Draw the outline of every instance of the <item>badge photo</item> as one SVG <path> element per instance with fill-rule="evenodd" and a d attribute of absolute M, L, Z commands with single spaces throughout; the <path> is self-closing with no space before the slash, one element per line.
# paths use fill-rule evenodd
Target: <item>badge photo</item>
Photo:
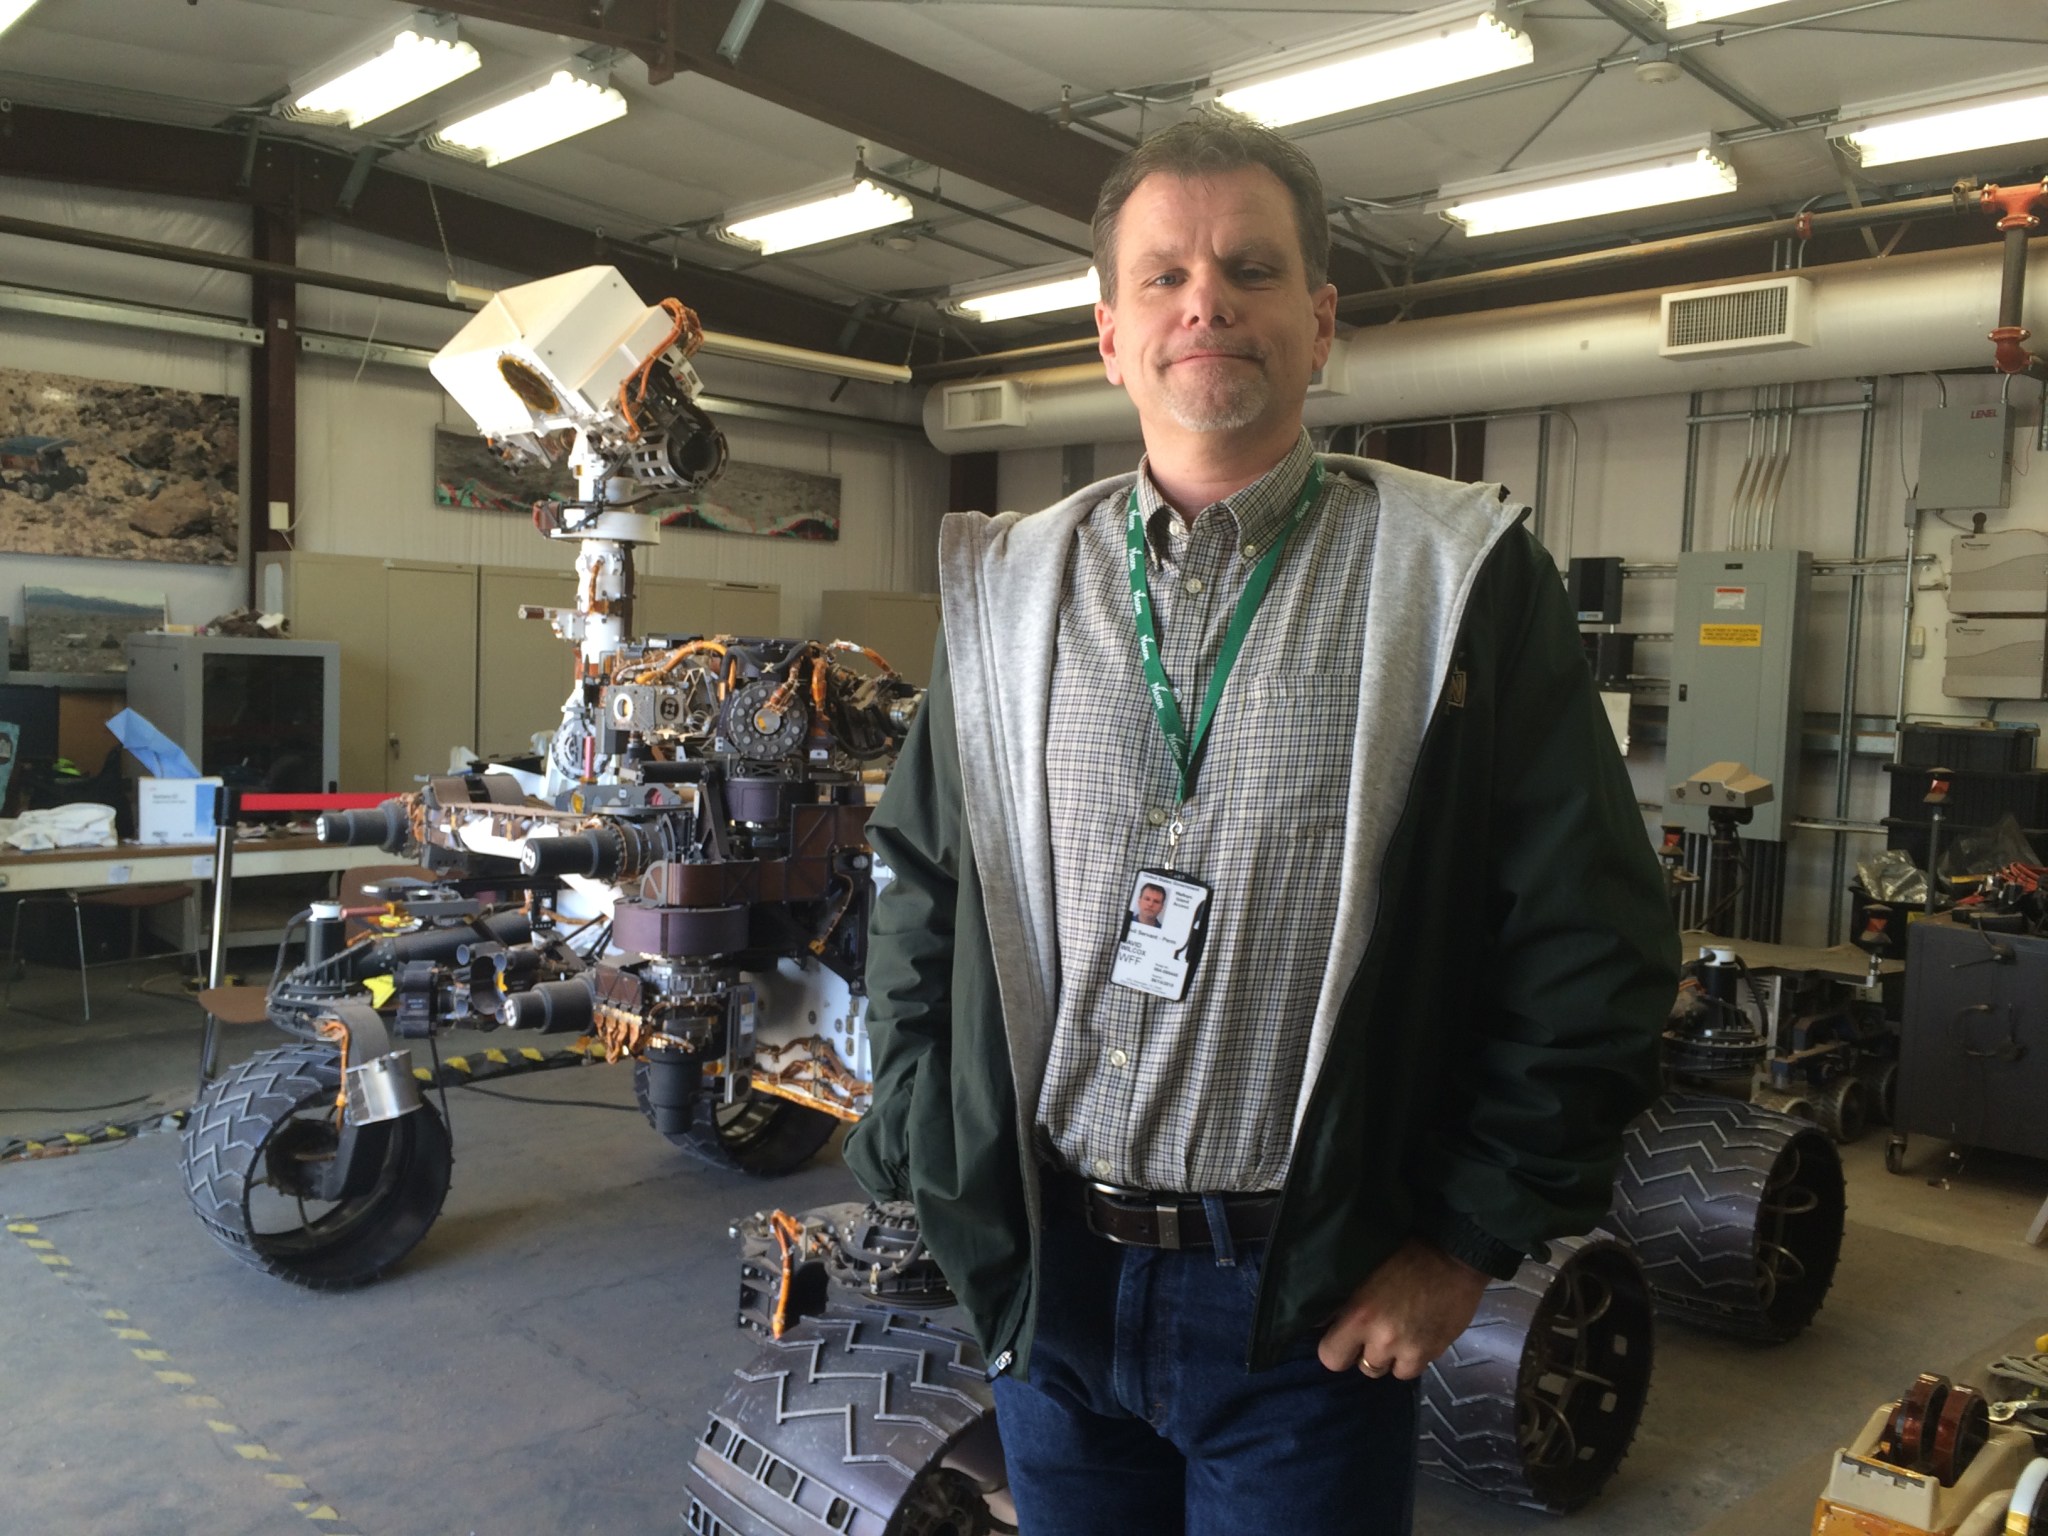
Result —
<path fill-rule="evenodd" d="M 1212 889 L 1179 873 L 1142 869 L 1135 877 L 1127 901 L 1111 977 L 1114 984 L 1177 1002 L 1185 998 L 1206 940 Z"/>

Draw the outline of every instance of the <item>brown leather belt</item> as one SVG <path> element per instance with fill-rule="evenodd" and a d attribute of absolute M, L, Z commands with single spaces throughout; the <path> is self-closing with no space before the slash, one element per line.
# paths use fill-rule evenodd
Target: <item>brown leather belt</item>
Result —
<path fill-rule="evenodd" d="M 1090 1230 L 1118 1244 L 1174 1250 L 1214 1247 L 1207 1211 L 1200 1196 L 1131 1190 L 1096 1183 L 1076 1181 Z M 1222 1197 L 1233 1244 L 1261 1243 L 1271 1235 L 1280 1202 L 1278 1194 L 1228 1194 Z"/>

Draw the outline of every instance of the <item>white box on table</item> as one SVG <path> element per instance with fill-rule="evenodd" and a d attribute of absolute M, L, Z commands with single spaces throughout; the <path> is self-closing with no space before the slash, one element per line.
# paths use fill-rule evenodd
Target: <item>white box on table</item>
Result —
<path fill-rule="evenodd" d="M 218 777 L 186 778 L 157 778 L 145 776 L 137 779 L 137 839 L 144 844 L 186 844 L 211 842 L 214 838 L 216 794 L 224 782 Z"/>

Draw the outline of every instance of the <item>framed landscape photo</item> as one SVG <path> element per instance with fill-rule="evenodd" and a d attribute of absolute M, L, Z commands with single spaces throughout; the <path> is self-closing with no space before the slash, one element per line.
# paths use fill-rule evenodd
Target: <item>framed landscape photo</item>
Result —
<path fill-rule="evenodd" d="M 202 564 L 234 564 L 239 553 L 239 403 L 234 397 L 0 367 L 0 552 Z"/>

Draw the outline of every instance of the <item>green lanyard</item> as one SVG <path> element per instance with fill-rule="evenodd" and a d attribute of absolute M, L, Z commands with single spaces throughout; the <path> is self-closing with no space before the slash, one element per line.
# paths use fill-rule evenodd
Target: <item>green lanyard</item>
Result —
<path fill-rule="evenodd" d="M 1132 607 L 1150 699 L 1177 772 L 1181 805 L 1191 798 L 1198 759 L 1230 675 L 1289 538 L 1315 502 L 1322 482 L 1322 467 L 1314 463 L 1285 527 L 1252 571 L 1225 634 L 1193 737 L 1186 729 L 1177 696 L 1164 669 L 1146 572 L 1148 548 L 1137 487 L 1131 489 L 1127 514 L 1127 548 Z M 1177 813 L 1173 828 L 1173 843 L 1177 844 L 1182 823 Z"/>

